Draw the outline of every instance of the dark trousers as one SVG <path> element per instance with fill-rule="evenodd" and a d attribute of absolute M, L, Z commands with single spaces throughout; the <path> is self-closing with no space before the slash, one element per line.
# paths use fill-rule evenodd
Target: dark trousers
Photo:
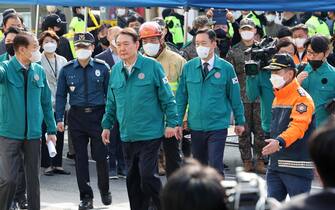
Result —
<path fill-rule="evenodd" d="M 51 158 L 49 155 L 48 146 L 47 148 L 45 136 L 47 129 L 46 125 L 43 120 L 42 127 L 42 134 L 41 157 L 41 167 L 47 168 L 51 166 L 58 167 L 62 167 L 63 148 L 64 142 L 64 132 L 57 132 L 57 139 L 56 148 L 57 154 L 55 157 Z"/>
<path fill-rule="evenodd" d="M 186 158 L 191 157 L 191 144 L 190 131 L 184 130 L 183 133 L 183 137 L 181 145 L 181 149 L 184 157 Z"/>
<path fill-rule="evenodd" d="M 173 172 L 180 168 L 182 161 L 182 160 L 180 148 L 180 144 L 178 140 L 174 137 L 171 138 L 165 138 L 163 141 L 163 146 L 165 158 L 166 166 L 166 174 L 168 178 Z"/>
<path fill-rule="evenodd" d="M 227 134 L 227 129 L 221 129 L 223 130 L 209 131 L 208 132 L 202 131 L 191 131 L 192 147 L 192 153 L 194 158 L 200 161 L 203 165 L 208 165 L 216 169 L 219 173 L 224 174 L 224 168 L 223 161 L 224 151 Z"/>
<path fill-rule="evenodd" d="M 21 158 L 21 166 L 19 168 L 18 176 L 18 180 L 16 189 L 14 197 L 14 202 L 19 202 L 25 200 L 26 200 L 26 182 L 24 169 L 24 165 L 23 158 Z"/>
<path fill-rule="evenodd" d="M 125 167 L 125 163 L 122 149 L 122 145 L 121 141 L 119 128 L 119 124 L 116 122 L 111 131 L 110 138 L 110 144 L 108 145 L 109 153 L 109 169 L 117 171 L 122 172 L 126 169 Z"/>
<path fill-rule="evenodd" d="M 287 194 L 291 197 L 295 196 L 300 194 L 309 192 L 311 189 L 312 180 L 310 179 L 289 174 L 282 173 L 274 171 L 270 169 L 268 169 L 266 176 L 267 187 L 268 193 L 268 197 L 272 197 L 276 199 L 280 202 L 284 201 L 287 195 Z"/>
<path fill-rule="evenodd" d="M 40 185 L 39 178 L 40 146 L 40 140 L 35 140 L 21 141 L 4 138 L 0 136 L 0 210 L 8 210 L 14 197 L 18 182 L 18 177 L 20 168 L 22 165 L 22 156 L 23 154 L 25 177 L 27 185 L 28 210 L 40 210 Z"/>
<path fill-rule="evenodd" d="M 157 173 L 158 169 L 158 154 L 162 139 L 164 138 L 149 140 L 148 141 L 128 142 L 124 142 L 122 143 L 126 164 L 128 168 L 128 172 L 126 181 L 128 194 L 131 210 L 148 210 L 151 200 L 155 206 L 159 210 L 160 206 L 159 194 L 162 188 L 162 184 L 159 177 Z"/>
<path fill-rule="evenodd" d="M 68 119 L 70 133 L 73 141 L 74 148 L 76 152 L 76 161 L 75 159 L 76 173 L 77 181 L 80 193 L 80 200 L 93 198 L 93 193 L 92 189 L 90 185 L 89 168 L 88 157 L 88 153 L 87 146 L 90 141 L 92 159 L 96 161 L 96 166 L 98 182 L 100 193 L 105 194 L 110 191 L 109 190 L 108 163 L 107 162 L 107 148 L 102 142 L 101 135 L 102 131 L 101 124 L 102 117 L 104 113 L 104 107 L 98 110 L 94 110 L 89 113 L 85 113 L 84 111 L 71 108 L 69 112 Z"/>

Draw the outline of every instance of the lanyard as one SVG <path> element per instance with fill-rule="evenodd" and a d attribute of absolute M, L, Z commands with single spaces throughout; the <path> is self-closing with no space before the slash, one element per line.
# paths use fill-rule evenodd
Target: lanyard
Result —
<path fill-rule="evenodd" d="M 58 70 L 57 67 L 57 63 L 56 54 L 55 57 L 55 68 L 53 68 L 49 60 L 45 55 L 45 57 L 49 65 L 53 72 L 56 79 L 57 79 L 57 74 Z"/>

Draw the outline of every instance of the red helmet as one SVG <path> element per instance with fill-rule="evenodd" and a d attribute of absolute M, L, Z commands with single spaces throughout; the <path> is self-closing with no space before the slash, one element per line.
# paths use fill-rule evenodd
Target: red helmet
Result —
<path fill-rule="evenodd" d="M 161 27 L 157 24 L 159 23 L 153 22 L 147 22 L 142 24 L 139 30 L 140 39 L 142 39 L 152 37 L 160 37 L 162 34 Z"/>

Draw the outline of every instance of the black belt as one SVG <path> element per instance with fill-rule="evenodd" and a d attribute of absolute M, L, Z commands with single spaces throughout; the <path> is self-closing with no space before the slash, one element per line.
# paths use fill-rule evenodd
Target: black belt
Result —
<path fill-rule="evenodd" d="M 72 109 L 76 111 L 80 111 L 86 113 L 91 113 L 96 110 L 98 110 L 105 109 L 105 105 L 100 105 L 96 106 L 87 107 L 75 106 L 71 106 L 71 110 Z"/>

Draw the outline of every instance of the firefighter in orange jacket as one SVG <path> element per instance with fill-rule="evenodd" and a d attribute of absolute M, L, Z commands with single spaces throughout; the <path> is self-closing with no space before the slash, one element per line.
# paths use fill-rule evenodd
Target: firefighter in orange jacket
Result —
<path fill-rule="evenodd" d="M 301 87 L 296 78 L 296 68 L 292 57 L 288 54 L 276 54 L 273 58 L 270 65 L 266 69 L 271 70 L 271 76 L 270 80 L 274 87 L 275 97 L 272 107 L 272 117 L 270 134 L 271 138 L 266 140 L 268 144 L 263 149 L 263 155 L 270 155 L 270 161 L 266 177 L 268 188 L 268 196 L 276 199 L 281 202 L 286 198 L 287 194 L 291 197 L 301 193 L 309 192 L 311 188 L 311 184 L 313 179 L 313 165 L 308 152 L 307 141 L 315 126 L 315 122 L 313 114 L 315 109 L 313 101 L 310 95 Z"/>

